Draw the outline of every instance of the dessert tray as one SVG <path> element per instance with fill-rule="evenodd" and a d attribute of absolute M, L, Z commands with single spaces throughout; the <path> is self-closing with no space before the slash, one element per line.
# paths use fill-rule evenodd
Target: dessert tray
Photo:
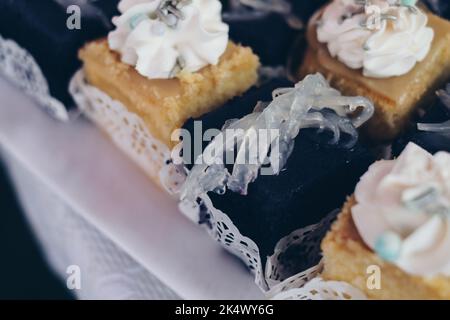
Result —
<path fill-rule="evenodd" d="M 450 27 L 448 6 L 438 1 L 336 0 L 305 4 L 287 0 L 277 2 L 258 0 L 123 0 L 112 3 L 79 3 L 80 8 L 88 12 L 91 33 L 68 33 L 70 48 L 66 53 L 72 75 L 49 68 L 35 44 L 18 34 L 7 34 L 13 39 L 0 38 L 0 72 L 63 123 L 53 122 L 37 110 L 30 111 L 13 99 L 14 108 L 4 105 L 0 119 L 0 141 L 7 151 L 63 197 L 86 218 L 183 297 L 258 298 L 297 300 L 335 299 L 449 299 L 450 180 Z M 19 16 L 24 13 L 10 4 L 6 9 Z M 46 39 L 59 48 L 61 37 Z M 60 14 L 62 4 L 59 0 L 51 9 Z M 274 43 L 268 43 L 264 32 L 272 32 Z M 108 141 L 112 141 L 123 153 L 118 155 Z M 69 89 L 60 91 L 61 82 Z"/>

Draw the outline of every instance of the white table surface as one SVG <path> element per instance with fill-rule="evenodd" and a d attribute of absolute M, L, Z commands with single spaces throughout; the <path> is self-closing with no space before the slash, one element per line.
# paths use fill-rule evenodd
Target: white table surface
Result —
<path fill-rule="evenodd" d="M 32 101 L 0 77 L 0 145 L 24 166 L 31 171 L 49 187 L 85 218 L 181 297 L 188 299 L 262 299 L 263 295 L 254 283 L 253 278 L 239 261 L 224 251 L 218 244 L 211 240 L 203 229 L 193 224 L 178 212 L 176 202 L 161 191 L 93 125 L 83 118 L 67 124 L 59 123 L 52 119 Z"/>

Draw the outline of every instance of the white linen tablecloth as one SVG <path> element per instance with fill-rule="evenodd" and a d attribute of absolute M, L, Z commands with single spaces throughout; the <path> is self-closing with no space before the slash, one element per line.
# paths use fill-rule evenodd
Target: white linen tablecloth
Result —
<path fill-rule="evenodd" d="M 23 210 L 33 230 L 44 250 L 43 250 L 50 265 L 64 283 L 69 277 L 68 266 L 76 266 L 80 271 L 81 287 L 70 289 L 78 299 L 129 299 L 138 300 L 147 299 L 151 300 L 162 299 L 180 299 L 175 293 L 136 261 L 73 210 L 61 199 L 14 159 L 3 153 L 9 172 Z"/>
<path fill-rule="evenodd" d="M 52 119 L 29 99 L 0 77 L 0 142 L 23 207 L 53 267 L 64 280 L 67 276 L 66 270 L 69 265 L 80 266 L 82 289 L 75 293 L 81 298 L 108 298 L 167 299 L 179 297 L 189 299 L 263 299 L 263 295 L 254 282 L 253 277 L 240 261 L 229 255 L 200 228 L 179 213 L 176 202 L 159 189 L 96 128 L 89 122 L 82 118 L 70 123 L 60 123 Z"/>

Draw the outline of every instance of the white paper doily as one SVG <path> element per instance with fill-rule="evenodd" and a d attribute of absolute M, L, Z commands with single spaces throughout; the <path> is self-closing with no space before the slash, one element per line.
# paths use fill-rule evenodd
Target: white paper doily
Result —
<path fill-rule="evenodd" d="M 176 194 L 180 185 L 184 182 L 185 176 L 184 169 L 172 164 L 171 159 L 171 152 L 167 146 L 152 136 L 142 119 L 135 114 L 128 111 L 120 102 L 116 101 L 100 90 L 88 84 L 85 80 L 83 71 L 78 71 L 73 78 L 69 86 L 69 90 L 80 111 L 104 131 L 105 131 L 118 147 L 126 154 L 155 181 L 159 181 L 161 185 L 172 195 Z"/>
<path fill-rule="evenodd" d="M 278 242 L 274 250 L 274 254 L 267 259 L 265 270 L 265 277 L 270 290 L 283 291 L 292 288 L 298 288 L 302 286 L 317 275 L 321 270 L 320 264 L 321 256 L 321 242 L 339 212 L 336 210 L 327 215 L 321 222 L 295 231 L 283 238 Z M 289 250 L 293 252 L 294 256 L 289 259 L 284 257 Z M 302 271 L 298 275 L 299 264 L 305 265 Z"/>
<path fill-rule="evenodd" d="M 180 210 L 194 221 L 206 225 L 211 236 L 225 248 L 245 262 L 247 266 L 255 276 L 255 282 L 269 299 L 296 300 L 335 300 L 366 299 L 365 295 L 359 290 L 344 282 L 332 281 L 324 281 L 320 277 L 323 267 L 322 262 L 317 260 L 321 258 L 320 243 L 336 217 L 337 211 L 331 213 L 319 223 L 295 231 L 279 241 L 274 250 L 274 254 L 267 259 L 264 267 L 258 246 L 250 239 L 241 234 L 228 215 L 215 208 L 210 199 L 207 195 L 203 195 L 197 204 L 180 203 Z M 291 275 L 280 257 L 293 247 L 304 265 L 313 265 L 304 271 Z"/>
<path fill-rule="evenodd" d="M 303 287 L 299 288 L 290 289 L 283 291 L 271 298 L 274 300 L 366 300 L 367 298 L 360 290 L 344 282 L 332 281 L 325 281 L 319 277 L 317 277 L 306 283 Z"/>
<path fill-rule="evenodd" d="M 59 101 L 51 96 L 47 80 L 39 66 L 31 54 L 12 40 L 4 39 L 0 34 L 0 74 L 17 86 L 27 94 L 37 101 L 40 106 L 44 107 L 47 112 L 57 119 L 63 121 L 69 120 L 69 115 L 64 105 Z"/>

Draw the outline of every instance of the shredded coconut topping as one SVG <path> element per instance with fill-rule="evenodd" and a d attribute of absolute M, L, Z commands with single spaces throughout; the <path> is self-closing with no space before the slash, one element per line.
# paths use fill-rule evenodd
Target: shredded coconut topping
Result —
<path fill-rule="evenodd" d="M 246 195 L 249 184 L 257 178 L 264 161 L 268 160 L 275 175 L 279 174 L 286 164 L 294 148 L 294 141 L 301 129 L 312 128 L 331 131 L 333 135 L 331 143 L 336 144 L 341 138 L 341 133 L 347 133 L 351 138 L 347 148 L 357 141 L 358 134 L 356 129 L 365 123 L 374 114 L 374 107 L 371 101 L 363 97 L 343 97 L 340 92 L 332 88 L 321 74 L 317 74 L 308 76 L 292 88 L 284 88 L 273 91 L 273 101 L 269 104 L 258 104 L 254 112 L 238 120 L 228 120 L 222 131 L 208 146 L 200 157 L 213 154 L 213 161 L 206 162 L 197 160 L 188 177 L 181 191 L 181 199 L 194 202 L 203 195 L 209 192 L 225 193 L 227 189 Z M 230 174 L 223 160 L 227 153 L 237 150 L 235 163 Z M 276 130 L 278 134 L 267 139 L 258 139 L 253 133 L 260 130 L 267 131 Z M 249 157 L 251 161 L 244 161 Z"/>

